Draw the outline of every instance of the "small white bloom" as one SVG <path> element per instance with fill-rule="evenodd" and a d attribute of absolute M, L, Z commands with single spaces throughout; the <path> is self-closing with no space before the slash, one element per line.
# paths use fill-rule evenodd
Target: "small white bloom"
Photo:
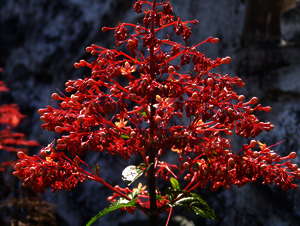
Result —
<path fill-rule="evenodd" d="M 131 182 L 135 180 L 135 179 L 141 175 L 141 171 L 137 166 L 131 165 L 129 166 L 128 166 L 123 170 L 122 174 L 122 178 L 124 181 L 128 181 Z"/>

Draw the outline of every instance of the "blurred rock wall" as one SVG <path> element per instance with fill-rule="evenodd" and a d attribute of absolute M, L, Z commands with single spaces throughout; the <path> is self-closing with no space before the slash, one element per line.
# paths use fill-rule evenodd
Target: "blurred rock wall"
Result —
<path fill-rule="evenodd" d="M 20 105 L 22 113 L 28 115 L 21 127 L 21 131 L 26 132 L 30 138 L 46 144 L 52 140 L 55 135 L 41 130 L 37 109 L 53 103 L 50 99 L 50 94 L 55 91 L 61 91 L 66 80 L 85 76 L 83 72 L 74 70 L 73 63 L 80 59 L 89 57 L 83 49 L 91 43 L 112 47 L 113 41 L 109 33 L 100 33 L 100 26 L 112 26 L 121 21 L 135 21 L 139 17 L 130 10 L 131 1 L 127 0 L 25 0 L 0 0 L 0 66 L 5 70 L 0 79 L 5 81 L 11 89 L 9 100 Z M 299 150 L 300 123 L 300 46 L 300 8 L 287 12 L 282 23 L 283 37 L 289 41 L 286 47 L 270 46 L 256 46 L 240 48 L 240 38 L 242 33 L 245 10 L 245 4 L 239 0 L 185 0 L 172 0 L 176 14 L 184 19 L 199 19 L 201 24 L 195 25 L 191 44 L 211 36 L 217 36 L 223 41 L 219 44 L 203 46 L 203 52 L 212 57 L 229 55 L 233 57 L 233 64 L 221 67 L 223 72 L 241 75 L 248 84 L 241 92 L 254 96 L 259 96 L 263 103 L 273 105 L 273 112 L 262 116 L 265 120 L 273 122 L 276 127 L 271 133 L 261 135 L 261 140 L 269 143 L 284 142 L 274 148 L 283 154 Z M 207 194 L 208 199 L 219 215 L 219 220 L 214 222 L 194 219 L 195 225 L 250 226 L 291 226 L 300 225 L 300 190 L 285 192 L 272 187 L 249 185 L 239 189 L 235 188 L 229 191 L 222 191 L 212 194 Z M 56 205 L 61 225 L 79 226 L 107 205 L 105 198 L 109 193 L 106 189 L 93 183 L 85 183 L 72 192 L 46 193 L 45 198 Z M 100 163 L 102 169 L 112 169 L 106 173 L 106 177 L 115 185 L 120 179 L 120 171 L 129 163 L 100 154 L 89 161 Z M 124 216 L 118 213 L 105 217 L 99 225 L 124 225 L 131 220 L 143 220 L 144 216 L 140 214 Z M 246 141 L 236 140 L 237 145 Z M 181 215 L 185 212 L 175 213 Z"/>

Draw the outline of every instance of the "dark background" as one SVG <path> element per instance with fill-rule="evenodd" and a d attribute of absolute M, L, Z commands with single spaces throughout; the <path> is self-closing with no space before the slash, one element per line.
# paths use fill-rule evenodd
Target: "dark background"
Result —
<path fill-rule="evenodd" d="M 27 115 L 19 129 L 31 139 L 37 140 L 44 145 L 52 141 L 54 135 L 41 129 L 37 110 L 49 104 L 54 104 L 50 97 L 51 93 L 62 89 L 66 80 L 86 76 L 72 66 L 75 61 L 88 57 L 84 50 L 86 46 L 95 43 L 112 48 L 113 42 L 111 34 L 100 32 L 100 26 L 112 26 L 121 21 L 134 22 L 138 17 L 130 8 L 133 0 L 0 0 L 0 67 L 4 68 L 1 78 L 12 91 L 5 96 L 7 102 L 19 104 L 22 113 Z M 300 120 L 300 5 L 283 12 L 278 5 L 283 0 L 251 0 L 247 1 L 235 0 L 172 0 L 176 14 L 185 20 L 197 18 L 201 22 L 194 27 L 191 44 L 211 36 L 217 36 L 223 41 L 216 45 L 210 45 L 203 48 L 203 52 L 212 57 L 232 56 L 233 64 L 222 67 L 221 71 L 242 77 L 247 83 L 246 88 L 241 91 L 247 96 L 258 96 L 264 105 L 270 105 L 274 108 L 271 113 L 262 115 L 262 118 L 275 124 L 275 129 L 271 132 L 263 134 L 258 138 L 269 144 L 285 141 L 274 149 L 283 154 L 299 150 Z M 1 225 L 83 225 L 92 216 L 107 205 L 105 199 L 110 192 L 98 184 L 90 183 L 82 184 L 72 192 L 48 192 L 43 195 L 34 194 L 27 190 L 21 189 L 14 179 L 6 176 L 1 178 L 2 184 L 0 188 L 1 200 Z M 234 188 L 230 190 L 206 194 L 207 200 L 216 211 L 220 219 L 214 222 L 194 218 L 183 210 L 176 212 L 177 222 L 181 221 L 181 225 L 264 226 L 300 226 L 300 189 L 286 192 L 271 186 L 248 185 L 241 188 Z M 120 172 L 129 163 L 100 154 L 89 160 L 101 165 L 108 180 L 116 185 L 120 179 Z M 98 225 L 132 225 L 132 220 L 144 220 L 143 214 L 125 215 L 115 213 L 104 218 Z M 20 205 L 14 210 L 17 200 L 30 196 L 41 205 L 35 209 Z M 47 219 L 41 223 L 24 223 L 29 215 L 28 211 L 40 212 Z M 185 216 L 194 221 L 181 220 L 180 216 Z M 236 145 L 241 144 L 246 140 L 235 140 Z M 46 204 L 35 200 L 47 200 Z"/>

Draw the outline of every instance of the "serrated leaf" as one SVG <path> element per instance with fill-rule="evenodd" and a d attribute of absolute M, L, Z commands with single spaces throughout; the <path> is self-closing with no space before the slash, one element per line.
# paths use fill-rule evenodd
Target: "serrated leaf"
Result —
<path fill-rule="evenodd" d="M 216 219 L 216 216 L 213 210 L 211 209 L 203 209 L 197 206 L 193 205 L 194 206 L 190 207 L 194 213 L 198 216 L 200 216 L 204 218 L 213 219 L 213 220 Z"/>
<path fill-rule="evenodd" d="M 205 211 L 202 209 L 196 206 L 192 206 L 191 208 L 195 214 L 199 216 L 199 215 L 204 218 L 207 218 L 206 215 Z"/>
<path fill-rule="evenodd" d="M 199 194 L 195 193 L 187 193 L 181 198 L 172 204 L 173 207 L 178 206 L 183 206 L 192 210 L 196 215 L 206 218 L 210 219 L 214 219 L 217 217 L 216 216 L 213 209 L 210 208 L 206 201 L 202 199 L 202 198 Z"/>
<path fill-rule="evenodd" d="M 90 226 L 94 223 L 100 218 L 109 213 L 119 209 L 122 208 L 128 207 L 132 207 L 136 205 L 136 200 L 132 200 L 125 203 L 123 202 L 125 201 L 118 201 L 112 204 L 108 207 L 99 212 L 99 213 L 90 219 L 86 225 L 86 226 Z"/>
<path fill-rule="evenodd" d="M 195 198 L 199 203 L 205 206 L 208 206 L 208 204 L 199 194 L 195 193 L 190 193 L 191 197 Z"/>
<path fill-rule="evenodd" d="M 190 207 L 196 215 L 199 215 L 205 218 L 212 219 L 216 219 L 216 216 L 214 210 L 210 208 L 208 204 L 201 198 L 197 198 L 197 201 L 192 203 L 191 207 Z"/>
<path fill-rule="evenodd" d="M 181 190 L 179 182 L 176 178 L 172 177 L 171 176 L 170 181 L 171 185 L 173 189 L 173 190 L 178 191 L 180 191 Z"/>
<path fill-rule="evenodd" d="M 184 197 L 186 198 L 182 198 L 177 201 L 172 205 L 175 206 L 181 206 L 185 204 L 192 203 L 190 202 L 197 200 L 195 198 L 191 197 Z"/>

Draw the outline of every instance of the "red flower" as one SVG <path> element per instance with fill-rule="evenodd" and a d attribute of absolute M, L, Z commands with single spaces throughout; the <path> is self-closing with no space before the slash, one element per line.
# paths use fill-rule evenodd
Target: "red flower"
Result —
<path fill-rule="evenodd" d="M 87 179 L 87 176 L 81 172 L 81 169 L 78 163 L 69 159 L 62 153 L 57 153 L 49 146 L 41 150 L 41 155 L 29 156 L 21 152 L 18 153 L 19 161 L 14 165 L 15 170 L 13 174 L 22 180 L 24 185 L 32 187 L 35 191 L 42 191 L 49 186 L 53 190 L 69 190 L 73 188 L 80 182 L 82 182 Z"/>
<path fill-rule="evenodd" d="M 38 146 L 39 144 L 35 141 L 25 139 L 25 134 L 21 133 L 14 132 L 13 129 L 19 125 L 21 121 L 24 117 L 20 112 L 18 106 L 13 104 L 0 105 L 0 124 L 2 129 L 0 131 L 0 150 L 11 152 L 16 152 L 20 151 L 27 152 L 27 146 Z M 15 162 L 13 161 L 8 161 L 4 162 L 0 162 L 0 171 L 5 171 L 9 166 L 13 166 Z M 10 90 L 5 86 L 4 82 L 0 81 L 0 92 L 4 92 Z"/>
<path fill-rule="evenodd" d="M 275 184 L 284 189 L 296 187 L 294 180 L 300 176 L 298 167 L 289 161 L 295 157 L 294 153 L 282 158 L 267 147 L 255 140 L 244 146 L 238 154 L 232 152 L 230 135 L 236 134 L 243 137 L 254 137 L 262 132 L 271 130 L 274 126 L 268 122 L 262 122 L 254 115 L 258 111 L 271 111 L 270 107 L 265 107 L 258 103 L 258 98 L 254 97 L 248 101 L 236 92 L 234 88 L 244 86 L 244 82 L 238 77 L 212 72 L 215 67 L 232 62 L 230 57 L 211 59 L 207 57 L 198 49 L 199 45 L 218 43 L 220 39 L 211 37 L 199 43 L 189 46 L 185 44 L 191 33 L 190 24 L 196 24 L 197 20 L 185 21 L 172 15 L 172 8 L 169 1 L 137 1 L 133 6 L 137 13 L 145 12 L 141 25 L 121 23 L 116 27 L 105 27 L 103 31 L 113 30 L 117 46 L 121 45 L 122 50 L 110 49 L 95 45 L 86 48 L 95 58 L 90 62 L 83 60 L 73 65 L 77 67 L 87 67 L 90 71 L 90 75 L 83 79 L 66 81 L 65 94 L 52 93 L 52 98 L 58 101 L 58 107 L 48 107 L 39 111 L 45 129 L 56 132 L 60 136 L 54 148 L 62 152 L 49 159 L 37 156 L 31 157 L 25 156 L 20 159 L 15 172 L 25 183 L 33 186 L 38 190 L 42 190 L 47 186 L 57 189 L 71 189 L 78 183 L 86 179 L 98 181 L 114 191 L 114 195 L 108 199 L 113 201 L 120 197 L 132 200 L 134 189 L 111 186 L 99 176 L 82 170 L 74 159 L 79 155 L 86 154 L 91 151 L 119 155 L 124 158 L 129 158 L 135 155 L 140 157 L 144 174 L 148 179 L 147 187 L 140 188 L 137 196 L 137 202 L 141 210 L 163 208 L 167 209 L 171 201 L 159 191 L 155 183 L 156 179 L 169 181 L 171 177 L 183 178 L 184 192 L 190 192 L 199 188 L 204 189 L 208 187 L 215 190 L 221 187 L 228 188 L 233 185 L 241 185 L 259 180 L 266 184 Z M 172 27 L 176 34 L 182 38 L 184 42 L 176 42 L 162 37 L 159 32 Z M 166 153 L 171 153 L 174 157 L 171 162 L 166 161 Z M 161 195 L 161 200 L 157 200 L 157 194 Z"/>

